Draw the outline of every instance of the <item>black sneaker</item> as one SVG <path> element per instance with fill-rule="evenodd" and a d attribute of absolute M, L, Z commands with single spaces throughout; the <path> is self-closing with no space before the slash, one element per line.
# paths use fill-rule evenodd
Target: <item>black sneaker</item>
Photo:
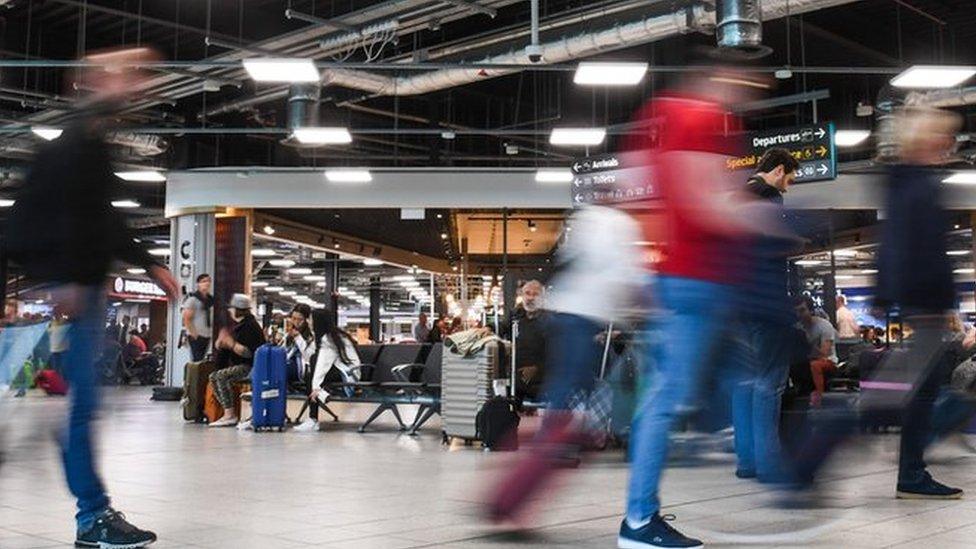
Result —
<path fill-rule="evenodd" d="M 934 480 L 927 471 L 922 480 L 914 483 L 897 483 L 896 499 L 927 499 L 946 500 L 961 499 L 963 495 L 963 489 L 949 487 Z"/>
<path fill-rule="evenodd" d="M 668 524 L 676 518 L 672 515 L 663 515 L 655 514 L 648 524 L 638 529 L 631 529 L 626 520 L 622 522 L 618 539 L 618 548 L 623 549 L 672 548 L 686 548 L 695 549 L 705 547 L 700 540 L 686 537 Z"/>
<path fill-rule="evenodd" d="M 75 547 L 82 547 L 104 549 L 135 549 L 144 547 L 156 541 L 157 537 L 155 533 L 138 529 L 127 521 L 122 513 L 109 508 L 98 516 L 92 526 L 85 532 L 78 532 L 75 543 Z"/>

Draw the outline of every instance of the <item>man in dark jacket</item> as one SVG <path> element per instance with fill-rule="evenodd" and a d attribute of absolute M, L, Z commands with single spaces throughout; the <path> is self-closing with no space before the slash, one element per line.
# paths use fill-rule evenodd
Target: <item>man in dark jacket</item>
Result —
<path fill-rule="evenodd" d="M 779 439 L 779 419 L 782 396 L 787 384 L 791 354 L 791 334 L 794 317 L 787 290 L 786 261 L 788 253 L 798 245 L 798 238 L 789 238 L 783 227 L 751 238 L 748 261 L 740 290 L 741 329 L 737 332 L 738 350 L 749 365 L 742 369 L 744 377 L 733 390 L 732 409 L 735 430 L 735 447 L 738 459 L 736 475 L 741 478 L 757 478 L 761 482 L 777 482 L 785 480 L 787 475 Z M 783 224 L 783 195 L 795 179 L 798 162 L 786 149 L 774 148 L 767 151 L 759 161 L 756 174 L 748 180 L 745 195 L 761 212 L 768 224 Z"/>
<path fill-rule="evenodd" d="M 87 60 L 99 65 L 77 73 L 84 88 L 97 90 L 59 138 L 41 148 L 11 211 L 5 239 L 11 258 L 20 263 L 26 275 L 34 281 L 49 284 L 58 307 L 73 319 L 69 333 L 71 344 L 65 356 L 65 369 L 71 389 L 70 421 L 63 441 L 62 458 L 69 489 L 78 500 L 76 547 L 142 547 L 155 541 L 156 534 L 133 527 L 121 514 L 113 510 L 97 470 L 91 424 L 98 402 L 95 361 L 104 340 L 105 290 L 106 276 L 115 260 L 145 268 L 172 300 L 179 296 L 175 279 L 136 244 L 122 214 L 112 207 L 111 201 L 121 198 L 120 181 L 114 176 L 109 149 L 103 137 L 111 114 L 137 82 L 125 64 L 154 58 L 150 49 L 137 49 L 90 56 Z"/>

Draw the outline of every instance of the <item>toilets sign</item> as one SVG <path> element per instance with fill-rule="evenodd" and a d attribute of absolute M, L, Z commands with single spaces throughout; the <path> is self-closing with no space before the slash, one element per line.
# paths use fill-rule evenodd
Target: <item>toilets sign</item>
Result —
<path fill-rule="evenodd" d="M 572 165 L 573 181 L 571 187 L 572 199 L 574 207 L 586 204 L 616 204 L 641 201 L 654 198 L 655 190 L 648 166 L 642 166 L 639 161 L 645 154 L 640 152 L 628 152 L 576 159 Z"/>
<path fill-rule="evenodd" d="M 762 155 L 770 148 L 784 148 L 799 162 L 796 183 L 802 183 L 835 179 L 837 174 L 836 155 L 834 140 L 834 126 L 830 123 L 762 131 L 747 135 L 745 146 L 746 154 L 727 159 L 726 166 L 731 171 L 747 170 L 755 171 Z"/>

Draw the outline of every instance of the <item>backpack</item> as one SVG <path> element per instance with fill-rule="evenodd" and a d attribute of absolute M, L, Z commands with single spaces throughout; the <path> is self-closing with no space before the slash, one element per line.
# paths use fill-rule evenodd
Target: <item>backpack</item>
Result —
<path fill-rule="evenodd" d="M 476 416 L 476 436 L 487 450 L 494 451 L 514 451 L 519 449 L 517 431 L 520 421 L 514 400 L 504 397 L 494 397 L 483 404 L 481 409 Z"/>

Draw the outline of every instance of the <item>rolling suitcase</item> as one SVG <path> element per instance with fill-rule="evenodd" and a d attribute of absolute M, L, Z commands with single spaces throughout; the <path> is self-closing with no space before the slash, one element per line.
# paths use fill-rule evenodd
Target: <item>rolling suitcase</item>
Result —
<path fill-rule="evenodd" d="M 189 362 L 185 365 L 183 395 L 183 416 L 186 421 L 204 422 L 205 418 L 204 412 L 205 396 L 210 375 L 215 369 L 214 363 L 209 361 L 202 361 L 198 362 Z"/>
<path fill-rule="evenodd" d="M 286 353 L 283 347 L 265 344 L 261 346 L 256 352 L 251 373 L 252 397 L 252 414 L 251 425 L 254 430 L 273 429 L 283 430 L 286 422 L 287 373 L 286 366 Z"/>

